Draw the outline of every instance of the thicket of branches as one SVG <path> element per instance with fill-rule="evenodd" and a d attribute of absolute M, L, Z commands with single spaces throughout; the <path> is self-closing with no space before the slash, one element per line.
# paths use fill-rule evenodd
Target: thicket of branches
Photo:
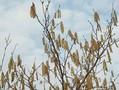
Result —
<path fill-rule="evenodd" d="M 48 1 L 41 1 L 40 0 L 43 14 L 43 18 L 40 21 L 39 17 L 36 12 L 35 3 L 32 3 L 32 5 L 30 9 L 30 16 L 38 21 L 41 26 L 42 26 L 43 30 L 42 42 L 44 47 L 44 51 L 47 56 L 48 56 L 47 61 L 44 62 L 39 65 L 33 64 L 30 73 L 27 69 L 22 63 L 22 61 L 19 54 L 17 60 L 14 60 L 13 56 L 12 54 L 8 64 L 7 71 L 2 70 L 3 64 L 3 62 L 1 66 L 0 85 L 0 89 L 3 90 L 28 90 L 26 89 L 33 90 L 40 90 L 40 86 L 41 87 L 45 90 L 100 90 L 116 90 L 116 81 L 118 76 L 114 76 L 114 75 L 113 71 L 109 72 L 111 73 L 110 78 L 107 79 L 107 73 L 109 73 L 108 68 L 109 64 L 112 64 L 111 53 L 114 52 L 112 47 L 115 46 L 118 48 L 118 44 L 119 38 L 115 37 L 114 28 L 117 27 L 118 20 L 117 19 L 117 15 L 115 10 L 113 7 L 110 17 L 111 17 L 107 22 L 107 26 L 106 24 L 104 29 L 100 23 L 100 17 L 97 11 L 94 11 L 94 22 L 93 24 L 92 21 L 88 21 L 92 28 L 91 34 L 89 39 L 84 38 L 84 41 L 82 43 L 80 40 L 77 33 L 70 30 L 66 31 L 64 27 L 64 24 L 61 18 L 62 18 L 60 7 L 57 9 L 53 16 L 50 15 L 50 9 L 49 9 L 51 1 L 47 0 Z M 9 37 L 5 48 L 5 53 L 9 43 Z M 4 61 L 4 54 L 2 62 Z"/>

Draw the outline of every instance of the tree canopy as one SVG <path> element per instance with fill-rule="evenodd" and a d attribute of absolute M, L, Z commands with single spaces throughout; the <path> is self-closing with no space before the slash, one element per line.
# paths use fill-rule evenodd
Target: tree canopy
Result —
<path fill-rule="evenodd" d="M 59 5 L 57 9 L 51 16 L 49 12 L 51 12 L 49 8 L 52 1 L 51 0 L 47 0 L 45 1 L 41 1 L 40 0 L 42 9 L 43 17 L 42 19 L 39 19 L 36 8 L 35 4 L 33 1 L 30 10 L 30 14 L 31 18 L 36 19 L 37 19 L 38 23 L 42 26 L 42 30 L 43 34 L 42 39 L 42 43 L 44 47 L 44 51 L 47 56 L 46 61 L 45 61 L 38 65 L 34 62 L 29 71 L 22 62 L 20 55 L 18 55 L 17 60 L 14 59 L 14 55 L 11 55 L 6 72 L 1 68 L 0 81 L 0 89 L 3 90 L 11 90 L 28 90 L 26 89 L 33 90 L 40 90 L 40 86 L 41 87 L 45 90 L 98 90 L 96 89 L 105 90 L 117 90 L 116 85 L 116 81 L 118 77 L 119 76 L 114 76 L 114 75 L 113 71 L 109 72 L 108 68 L 110 64 L 112 64 L 111 52 L 112 53 L 114 52 L 112 47 L 116 46 L 116 48 L 119 48 L 118 44 L 119 38 L 115 37 L 116 33 L 114 33 L 114 28 L 118 26 L 118 20 L 117 16 L 116 11 L 113 7 L 110 15 L 111 18 L 107 21 L 107 23 L 103 29 L 101 22 L 100 15 L 98 11 L 94 11 L 93 21 L 88 21 L 91 26 L 91 31 L 90 38 L 84 38 L 84 41 L 80 41 L 80 37 L 78 36 L 77 32 L 73 32 L 73 30 L 68 30 L 68 32 L 65 28 L 65 24 L 62 20 L 62 13 L 60 8 Z M 7 42 L 6 46 L 5 50 L 6 50 L 8 45 L 9 45 L 9 39 L 8 37 L 6 44 Z M 111 75 L 107 75 L 107 73 L 111 73 Z M 3 60 L 4 62 L 4 58 L 3 56 Z M 110 76 L 110 78 L 107 77 Z"/>

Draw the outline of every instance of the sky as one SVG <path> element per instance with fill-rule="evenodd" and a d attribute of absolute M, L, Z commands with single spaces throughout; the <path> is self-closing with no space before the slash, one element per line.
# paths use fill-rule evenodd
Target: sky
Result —
<path fill-rule="evenodd" d="M 12 40 L 12 42 L 9 47 L 7 51 L 7 56 L 5 59 L 4 65 L 6 64 L 8 60 L 7 60 L 10 56 L 11 52 L 16 44 L 17 44 L 17 48 L 16 48 L 14 56 L 16 57 L 19 53 L 21 55 L 24 64 L 29 66 L 35 61 L 36 63 L 40 63 L 45 60 L 46 60 L 46 56 L 44 53 L 42 43 L 42 39 L 41 41 L 42 35 L 42 28 L 35 18 L 34 19 L 30 18 L 29 11 L 30 7 L 33 1 L 35 3 L 37 7 L 36 8 L 40 11 L 37 11 L 39 16 L 41 16 L 41 9 L 39 0 L 0 0 L 0 55 L 2 55 L 3 51 L 5 37 L 8 37 L 9 33 Z M 119 0 L 52 0 L 51 9 L 54 10 L 58 7 L 59 4 L 61 4 L 62 16 L 62 18 L 65 24 L 65 27 L 67 30 L 70 29 L 77 32 L 81 38 L 83 36 L 81 35 L 87 36 L 90 32 L 91 27 L 89 23 L 88 24 L 88 20 L 92 21 L 93 19 L 93 9 L 99 12 L 100 16 L 102 21 L 101 22 L 102 24 L 106 24 L 106 20 L 110 18 L 110 15 L 109 17 L 112 7 L 112 3 L 117 11 L 118 16 L 119 14 L 119 10 L 118 12 L 119 4 Z M 119 72 L 118 67 L 119 69 L 119 59 L 118 61 L 119 55 L 119 49 L 115 49 L 114 47 L 114 51 L 116 51 L 112 54 L 113 62 L 113 67 L 111 68 L 114 68 L 116 73 L 118 73 Z M 117 37 L 119 35 L 119 31 L 115 33 L 117 33 Z M 119 28 L 119 27 L 117 28 L 118 30 Z"/>

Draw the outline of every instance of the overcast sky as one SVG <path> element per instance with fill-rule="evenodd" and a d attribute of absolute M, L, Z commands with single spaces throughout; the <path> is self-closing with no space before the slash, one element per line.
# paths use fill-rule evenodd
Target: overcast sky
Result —
<path fill-rule="evenodd" d="M 37 2 L 40 0 L 0 0 L 0 52 L 2 55 L 2 49 L 4 46 L 4 38 L 8 36 L 10 34 L 12 41 L 12 42 L 7 52 L 7 55 L 8 59 L 10 55 L 10 51 L 12 51 L 15 44 L 17 44 L 16 53 L 15 51 L 15 56 L 19 54 L 20 54 L 23 59 L 24 64 L 29 65 L 31 65 L 34 61 L 37 62 L 41 63 L 42 61 L 46 59 L 44 54 L 43 47 L 41 41 L 42 33 L 42 29 L 37 20 L 30 18 L 29 12 L 29 8 L 30 8 L 32 2 L 36 2 L 35 3 L 37 7 L 39 15 L 39 17 L 41 12 L 40 7 L 40 2 Z M 53 1 L 51 6 L 53 11 L 55 7 L 56 8 L 57 8 L 59 3 L 61 4 L 61 8 L 63 16 L 62 18 L 63 18 L 65 25 L 66 29 L 70 29 L 74 31 L 78 32 L 79 36 L 85 35 L 86 37 L 89 33 L 91 28 L 88 22 L 88 20 L 93 20 L 93 9 L 94 9 L 99 12 L 102 20 L 101 23 L 106 24 L 106 20 L 109 19 L 112 6 L 112 2 L 114 4 L 114 8 L 118 11 L 117 12 L 119 16 L 119 0 L 51 0 Z M 117 74 L 119 72 L 118 68 L 119 62 L 119 50 L 115 49 L 115 54 L 114 52 L 112 56 L 113 58 L 113 67 L 116 71 Z M 4 63 L 5 65 L 7 62 L 7 57 L 6 60 Z M 119 35 L 118 31 L 117 34 Z"/>

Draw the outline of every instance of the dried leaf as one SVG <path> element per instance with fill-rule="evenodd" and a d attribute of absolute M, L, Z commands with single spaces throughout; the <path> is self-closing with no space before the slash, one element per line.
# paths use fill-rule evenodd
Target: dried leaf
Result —
<path fill-rule="evenodd" d="M 34 72 L 36 68 L 35 63 L 35 61 L 32 66 L 33 72 Z"/>
<path fill-rule="evenodd" d="M 5 82 L 5 77 L 3 72 L 0 72 L 0 87 L 2 87 L 3 89 Z"/>
<path fill-rule="evenodd" d="M 92 39 L 91 42 L 91 49 L 95 51 L 96 50 L 100 47 L 99 46 L 95 39 Z"/>
<path fill-rule="evenodd" d="M 114 74 L 112 70 L 111 72 L 111 76 L 114 77 Z"/>
<path fill-rule="evenodd" d="M 42 65 L 42 76 L 48 75 L 48 69 L 47 64 L 46 66 L 43 62 Z"/>
<path fill-rule="evenodd" d="M 64 44 L 65 42 L 64 38 L 62 38 L 61 43 L 62 48 L 64 48 Z"/>
<path fill-rule="evenodd" d="M 55 90 L 60 90 L 59 86 L 56 86 Z"/>
<path fill-rule="evenodd" d="M 64 90 L 68 90 L 68 84 L 66 83 L 64 83 Z"/>
<path fill-rule="evenodd" d="M 18 55 L 17 60 L 17 64 L 16 62 L 17 66 L 21 66 L 22 61 L 20 55 Z"/>
<path fill-rule="evenodd" d="M 74 80 L 76 84 L 77 88 L 80 84 L 80 80 L 75 74 L 74 76 Z"/>
<path fill-rule="evenodd" d="M 55 27 L 55 22 L 53 18 L 52 22 L 52 26 Z"/>
<path fill-rule="evenodd" d="M 107 55 L 110 65 L 112 62 L 111 61 L 111 57 L 109 51 L 107 49 Z"/>
<path fill-rule="evenodd" d="M 79 61 L 79 56 L 77 56 L 77 51 L 75 54 L 75 52 L 72 54 L 70 54 L 71 59 L 76 66 L 79 66 L 80 62 Z"/>
<path fill-rule="evenodd" d="M 38 76 L 39 78 L 37 71 L 36 73 L 36 80 L 38 80 Z"/>
<path fill-rule="evenodd" d="M 45 44 L 45 38 L 43 36 L 42 40 L 44 46 Z"/>
<path fill-rule="evenodd" d="M 30 9 L 30 16 L 33 18 L 37 17 L 36 16 L 35 4 L 32 2 L 32 5 Z"/>
<path fill-rule="evenodd" d="M 54 18 L 57 18 L 57 12 L 54 13 Z"/>
<path fill-rule="evenodd" d="M 30 79 L 29 80 L 32 86 L 33 86 L 34 78 L 34 74 L 31 73 Z"/>
<path fill-rule="evenodd" d="M 105 88 L 105 90 L 109 90 L 107 88 L 107 82 L 106 77 L 103 81 L 103 85 Z"/>
<path fill-rule="evenodd" d="M 117 15 L 115 10 L 114 9 L 114 14 L 116 22 L 118 22 L 118 20 Z"/>
<path fill-rule="evenodd" d="M 45 43 L 44 48 L 45 53 L 49 52 L 48 51 L 48 45 L 49 44 Z"/>
<path fill-rule="evenodd" d="M 60 26 L 61 32 L 64 33 L 64 25 L 62 21 L 60 24 Z"/>
<path fill-rule="evenodd" d="M 64 41 L 64 37 L 62 40 L 62 45 L 61 43 L 62 47 L 63 48 L 66 50 L 68 50 L 68 43 L 65 39 Z"/>
<path fill-rule="evenodd" d="M 25 90 L 25 87 L 24 76 L 25 75 L 21 74 L 21 86 L 22 90 Z"/>
<path fill-rule="evenodd" d="M 82 50 L 83 47 L 81 41 L 80 43 L 80 47 Z"/>
<path fill-rule="evenodd" d="M 9 80 L 9 77 L 8 70 L 5 75 L 7 80 Z"/>
<path fill-rule="evenodd" d="M 55 77 L 57 77 L 57 73 L 56 66 L 54 66 L 54 71 Z"/>
<path fill-rule="evenodd" d="M 13 88 L 13 90 L 17 90 L 16 85 L 14 85 Z"/>
<path fill-rule="evenodd" d="M 88 75 L 87 79 L 86 77 L 86 82 L 87 90 L 91 90 L 93 86 L 92 80 L 92 76 L 90 75 Z"/>
<path fill-rule="evenodd" d="M 56 40 L 55 39 L 55 32 L 53 30 L 51 33 L 52 37 L 52 39 Z"/>
<path fill-rule="evenodd" d="M 59 8 L 57 12 L 58 14 L 58 18 L 61 18 L 61 10 Z"/>
<path fill-rule="evenodd" d="M 89 44 L 87 40 L 86 39 L 84 47 L 85 51 L 87 51 L 89 47 Z"/>
<path fill-rule="evenodd" d="M 57 49 L 59 50 L 59 46 L 60 48 L 58 40 L 55 40 Z"/>
<path fill-rule="evenodd" d="M 99 86 L 99 84 L 98 77 L 94 77 L 97 89 Z"/>
<path fill-rule="evenodd" d="M 13 67 L 14 72 L 16 72 L 16 62 L 15 64 L 14 62 Z"/>
<path fill-rule="evenodd" d="M 67 50 L 68 50 L 68 42 L 66 40 L 64 44 L 64 49 Z"/>
<path fill-rule="evenodd" d="M 52 90 L 51 86 L 49 86 L 49 90 Z"/>
<path fill-rule="evenodd" d="M 60 48 L 61 46 L 61 42 L 60 33 L 58 36 L 58 44 Z"/>
<path fill-rule="evenodd" d="M 78 44 L 79 43 L 78 38 L 78 36 L 76 32 L 74 33 L 75 39 L 75 40 Z"/>
<path fill-rule="evenodd" d="M 14 72 L 11 72 L 11 82 L 15 81 L 14 80 Z"/>
<path fill-rule="evenodd" d="M 71 75 L 74 75 L 74 69 L 75 68 L 71 67 Z"/>
<path fill-rule="evenodd" d="M 101 42 L 103 42 L 104 41 L 103 36 L 102 34 L 101 36 Z"/>
<path fill-rule="evenodd" d="M 96 12 L 94 12 L 94 20 L 97 24 L 98 22 L 99 20 L 100 22 L 100 18 L 98 13 Z"/>
<path fill-rule="evenodd" d="M 111 80 L 112 84 L 113 90 L 116 90 L 116 86 L 114 82 L 112 81 Z"/>
<path fill-rule="evenodd" d="M 104 59 L 103 64 L 103 69 L 104 71 L 108 71 L 107 65 Z"/>
<path fill-rule="evenodd" d="M 73 34 L 69 29 L 68 34 L 70 37 L 72 41 L 74 38 Z"/>
<path fill-rule="evenodd" d="M 11 73 L 12 68 L 13 70 L 14 61 L 12 55 L 8 64 L 9 73 L 10 71 Z"/>
<path fill-rule="evenodd" d="M 114 26 L 117 26 L 117 22 L 118 22 L 116 11 L 114 9 L 113 7 L 111 15 L 112 19 L 112 23 L 114 23 Z"/>

